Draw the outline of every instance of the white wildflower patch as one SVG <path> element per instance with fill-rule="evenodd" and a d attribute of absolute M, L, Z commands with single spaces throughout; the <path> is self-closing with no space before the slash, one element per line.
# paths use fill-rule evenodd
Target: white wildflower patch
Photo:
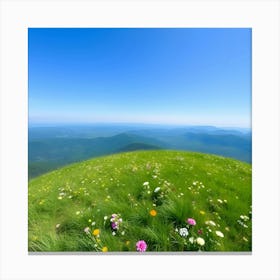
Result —
<path fill-rule="evenodd" d="M 216 226 L 216 223 L 214 221 L 210 220 L 211 221 L 206 221 L 205 224 L 207 225 Z"/>
<path fill-rule="evenodd" d="M 199 237 L 196 239 L 197 244 L 201 246 L 204 246 L 205 244 L 205 240 L 203 238 Z"/>
<path fill-rule="evenodd" d="M 224 234 L 220 231 L 215 231 L 216 235 L 222 238 L 224 237 Z"/>
<path fill-rule="evenodd" d="M 154 191 L 154 193 L 156 193 L 160 191 L 160 187 L 156 187 Z"/>
<path fill-rule="evenodd" d="M 189 240 L 190 243 L 193 244 L 195 242 L 194 237 L 190 237 Z"/>
<path fill-rule="evenodd" d="M 180 228 L 179 231 L 180 236 L 185 237 L 187 237 L 189 233 L 187 228 Z"/>

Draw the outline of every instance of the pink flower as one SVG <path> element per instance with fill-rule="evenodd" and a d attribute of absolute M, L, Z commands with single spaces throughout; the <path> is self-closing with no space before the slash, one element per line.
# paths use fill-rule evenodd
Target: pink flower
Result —
<path fill-rule="evenodd" d="M 136 250 L 142 252 L 146 251 L 147 247 L 147 245 L 145 241 L 143 240 L 139 240 L 136 244 Z"/>
<path fill-rule="evenodd" d="M 188 224 L 193 226 L 196 225 L 196 221 L 192 218 L 188 218 L 187 221 Z"/>

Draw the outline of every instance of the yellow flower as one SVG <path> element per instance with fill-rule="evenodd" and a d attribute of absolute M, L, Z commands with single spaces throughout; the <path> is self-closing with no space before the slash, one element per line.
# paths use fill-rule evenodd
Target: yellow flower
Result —
<path fill-rule="evenodd" d="M 206 214 L 205 213 L 205 211 L 201 210 L 200 213 L 202 215 Z"/>
<path fill-rule="evenodd" d="M 98 236 L 100 234 L 100 230 L 98 229 L 94 229 L 92 233 L 94 236 Z"/>
<path fill-rule="evenodd" d="M 102 252 L 108 252 L 108 249 L 105 245 L 102 249 Z"/>
<path fill-rule="evenodd" d="M 157 211 L 153 209 L 150 211 L 150 215 L 154 217 L 155 216 L 157 215 Z"/>

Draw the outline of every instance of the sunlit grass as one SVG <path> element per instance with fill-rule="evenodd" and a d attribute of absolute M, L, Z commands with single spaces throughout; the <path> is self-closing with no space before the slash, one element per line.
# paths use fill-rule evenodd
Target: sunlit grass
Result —
<path fill-rule="evenodd" d="M 252 242 L 251 203 L 251 165 L 234 160 L 205 154 L 171 151 L 145 151 L 120 154 L 94 159 L 71 165 L 29 181 L 29 251 L 81 251 L 104 252 L 136 251 L 136 242 L 143 239 L 147 245 L 147 251 L 251 251 Z M 112 229 L 111 214 L 117 214 L 121 219 L 117 229 Z M 185 221 L 189 218 L 195 219 L 196 225 L 192 226 Z M 187 236 L 183 236 L 179 234 L 188 231 Z"/>

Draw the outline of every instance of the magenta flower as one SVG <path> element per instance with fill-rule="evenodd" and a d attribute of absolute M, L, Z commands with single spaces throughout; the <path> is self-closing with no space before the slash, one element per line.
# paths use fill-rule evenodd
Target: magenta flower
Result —
<path fill-rule="evenodd" d="M 115 229 L 113 230 L 118 229 L 118 226 L 116 222 L 112 222 L 111 225 L 112 229 Z"/>
<path fill-rule="evenodd" d="M 146 251 L 147 247 L 147 245 L 145 241 L 143 240 L 139 240 L 136 244 L 136 250 L 142 252 Z"/>
<path fill-rule="evenodd" d="M 196 221 L 192 218 L 188 218 L 187 221 L 188 224 L 193 226 L 196 225 Z"/>

